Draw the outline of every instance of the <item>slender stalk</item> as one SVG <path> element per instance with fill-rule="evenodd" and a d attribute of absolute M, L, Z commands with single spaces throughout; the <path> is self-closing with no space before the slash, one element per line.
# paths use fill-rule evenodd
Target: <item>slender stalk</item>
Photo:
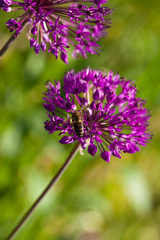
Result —
<path fill-rule="evenodd" d="M 17 36 L 15 32 L 14 32 L 5 44 L 0 50 L 0 60 L 4 54 L 14 41 L 18 36 Z M 26 27 L 27 23 L 28 22 L 24 21 L 21 31 L 21 33 L 24 29 Z"/>
<path fill-rule="evenodd" d="M 12 239 L 15 235 L 25 223 L 30 216 L 45 196 L 49 191 L 55 184 L 59 179 L 66 169 L 78 151 L 80 146 L 79 142 L 74 148 L 67 159 L 66 160 L 55 176 L 52 179 L 40 195 L 37 199 L 33 204 L 26 212 L 22 217 L 15 227 L 6 239 L 7 240 L 8 240 Z"/>
<path fill-rule="evenodd" d="M 15 33 L 13 34 L 12 35 L 2 48 L 1 47 L 0 54 L 0 59 L 3 55 L 11 45 L 17 37 Z"/>

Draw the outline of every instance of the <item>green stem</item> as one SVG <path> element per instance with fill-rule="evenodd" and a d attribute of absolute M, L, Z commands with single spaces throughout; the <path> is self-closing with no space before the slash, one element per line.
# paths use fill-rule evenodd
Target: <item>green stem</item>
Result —
<path fill-rule="evenodd" d="M 80 143 L 78 143 L 73 149 L 69 156 L 64 163 L 57 173 L 52 179 L 47 186 L 40 195 L 30 208 L 25 213 L 17 224 L 12 231 L 8 236 L 6 239 L 7 240 L 8 240 L 12 239 L 15 235 L 25 223 L 30 216 L 45 196 L 49 191 L 55 184 L 59 179 L 66 169 L 78 151 L 80 146 Z"/>
<path fill-rule="evenodd" d="M 15 33 L 14 33 L 5 44 L 0 51 L 0 59 L 4 54 L 14 41 L 17 37 Z"/>
<path fill-rule="evenodd" d="M 17 36 L 15 32 L 14 32 L 5 44 L 0 50 L 0 59 L 1 59 L 3 55 L 4 55 L 7 50 L 18 36 Z M 27 21 L 24 21 L 22 25 L 21 33 L 23 31 L 27 24 Z"/>

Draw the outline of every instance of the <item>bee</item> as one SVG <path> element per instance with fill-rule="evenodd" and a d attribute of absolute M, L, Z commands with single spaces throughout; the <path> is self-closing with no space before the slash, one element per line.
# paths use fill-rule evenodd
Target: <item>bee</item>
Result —
<path fill-rule="evenodd" d="M 83 117 L 81 111 L 77 110 L 73 112 L 72 115 L 72 121 L 74 129 L 76 135 L 80 138 L 82 137 L 84 132 L 83 123 Z"/>

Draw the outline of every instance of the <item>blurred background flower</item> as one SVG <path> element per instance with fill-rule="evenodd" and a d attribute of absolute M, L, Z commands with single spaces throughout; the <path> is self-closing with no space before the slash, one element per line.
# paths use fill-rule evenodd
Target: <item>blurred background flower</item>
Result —
<path fill-rule="evenodd" d="M 0 237 L 3 238 L 10 230 L 28 206 L 32 203 L 67 157 L 73 146 L 69 145 L 62 145 L 58 143 L 59 136 L 49 136 L 42 125 L 46 118 L 42 100 L 42 93 L 45 89 L 44 84 L 46 80 L 63 79 L 64 73 L 74 68 L 76 72 L 88 67 L 105 70 L 111 69 L 122 76 L 135 80 L 139 92 L 138 96 L 147 100 L 146 107 L 150 110 L 152 115 L 150 128 L 154 134 L 152 141 L 138 153 L 133 154 L 123 154 L 121 160 L 113 157 L 108 165 L 97 156 L 94 159 L 87 154 L 83 156 L 77 155 L 70 166 L 61 179 L 44 200 L 32 217 L 14 239 L 21 240 L 51 240 L 76 240 L 107 240 L 119 239 L 130 240 L 159 240 L 160 204 L 160 186 L 159 182 L 160 168 L 160 150 L 159 146 L 160 138 L 160 86 L 159 82 L 160 74 L 159 64 L 160 60 L 160 35 L 159 0 L 152 1 L 130 0 L 126 2 L 119 0 L 109 1 L 107 6 L 114 9 L 112 20 L 113 24 L 108 37 L 101 42 L 104 46 L 103 51 L 99 56 L 89 56 L 88 60 L 81 58 L 72 61 L 72 49 L 69 53 L 69 65 L 65 65 L 62 61 L 56 60 L 51 54 L 41 53 L 37 56 L 32 50 L 27 47 L 28 43 L 24 33 L 18 38 L 0 61 L 0 98 L 1 104 L 0 147 Z M 11 34 L 5 27 L 5 23 L 8 19 L 8 14 L 1 11 L 0 34 L 0 47 L 4 44 Z"/>
<path fill-rule="evenodd" d="M 106 35 L 106 29 L 110 27 L 111 23 L 109 16 L 110 16 L 113 10 L 101 5 L 106 2 L 106 0 L 102 0 L 89 1 L 91 0 L 73 1 L 60 0 L 56 1 L 52 0 L 24 0 L 19 2 L 3 0 L 0 3 L 0 8 L 7 12 L 13 11 L 17 13 L 23 11 L 14 18 L 10 18 L 6 24 L 10 31 L 13 31 L 15 36 L 18 36 L 27 25 L 27 35 L 30 40 L 30 46 L 34 48 L 35 53 L 38 54 L 41 48 L 43 52 L 46 50 L 46 44 L 50 46 L 48 51 L 54 54 L 57 60 L 60 51 L 61 58 L 67 65 L 68 61 L 67 49 L 72 45 L 75 49 L 73 53 L 74 57 L 81 55 L 87 59 L 87 53 L 98 54 L 100 46 L 96 43 L 101 37 Z"/>

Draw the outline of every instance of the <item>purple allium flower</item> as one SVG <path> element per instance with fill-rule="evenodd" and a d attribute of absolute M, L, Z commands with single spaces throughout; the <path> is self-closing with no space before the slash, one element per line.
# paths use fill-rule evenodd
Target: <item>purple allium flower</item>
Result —
<path fill-rule="evenodd" d="M 105 30 L 109 28 L 111 24 L 110 18 L 109 17 L 112 12 L 112 10 L 106 7 L 100 6 L 108 1 L 104 0 L 79 0 L 75 1 L 59 0 L 26 0 L 18 1 L 4 0 L 0 0 L 0 8 L 7 12 L 18 10 L 22 10 L 23 11 L 21 15 L 14 19 L 10 19 L 7 23 L 7 27 L 17 35 L 22 31 L 24 25 L 28 24 L 28 36 L 30 40 L 30 46 L 35 48 L 34 49 L 37 55 L 40 50 L 45 51 L 46 49 L 46 44 L 50 45 L 48 51 L 54 54 L 57 59 L 60 51 L 62 61 L 68 64 L 67 53 L 67 49 L 71 45 L 73 45 L 75 49 L 73 53 L 74 58 L 80 54 L 85 58 L 87 53 L 96 54 L 100 47 L 97 43 L 98 39 L 105 35 Z"/>
<path fill-rule="evenodd" d="M 45 128 L 50 134 L 59 131 L 59 135 L 65 135 L 61 138 L 60 143 L 65 144 L 72 143 L 76 141 L 80 142 L 83 149 L 88 146 L 88 153 L 94 156 L 99 148 L 102 158 L 109 163 L 111 155 L 121 158 L 120 153 L 134 153 L 140 150 L 139 145 L 145 146 L 147 142 L 151 139 L 151 135 L 147 129 L 150 116 L 146 108 L 144 109 L 145 101 L 136 97 L 137 89 L 133 82 L 120 77 L 121 76 L 110 71 L 107 75 L 97 70 L 93 70 L 88 68 L 76 74 L 73 70 L 67 73 L 64 78 L 64 85 L 62 90 L 60 83 L 55 81 L 55 85 L 50 82 L 46 83 L 47 91 L 43 94 L 45 95 L 44 100 L 46 101 L 44 104 L 45 109 L 50 113 L 46 113 L 50 119 L 45 122 Z M 80 137 L 77 136 L 74 126 L 73 118 L 73 114 L 78 111 L 80 116 L 81 114 L 83 120 L 77 124 Z"/>

